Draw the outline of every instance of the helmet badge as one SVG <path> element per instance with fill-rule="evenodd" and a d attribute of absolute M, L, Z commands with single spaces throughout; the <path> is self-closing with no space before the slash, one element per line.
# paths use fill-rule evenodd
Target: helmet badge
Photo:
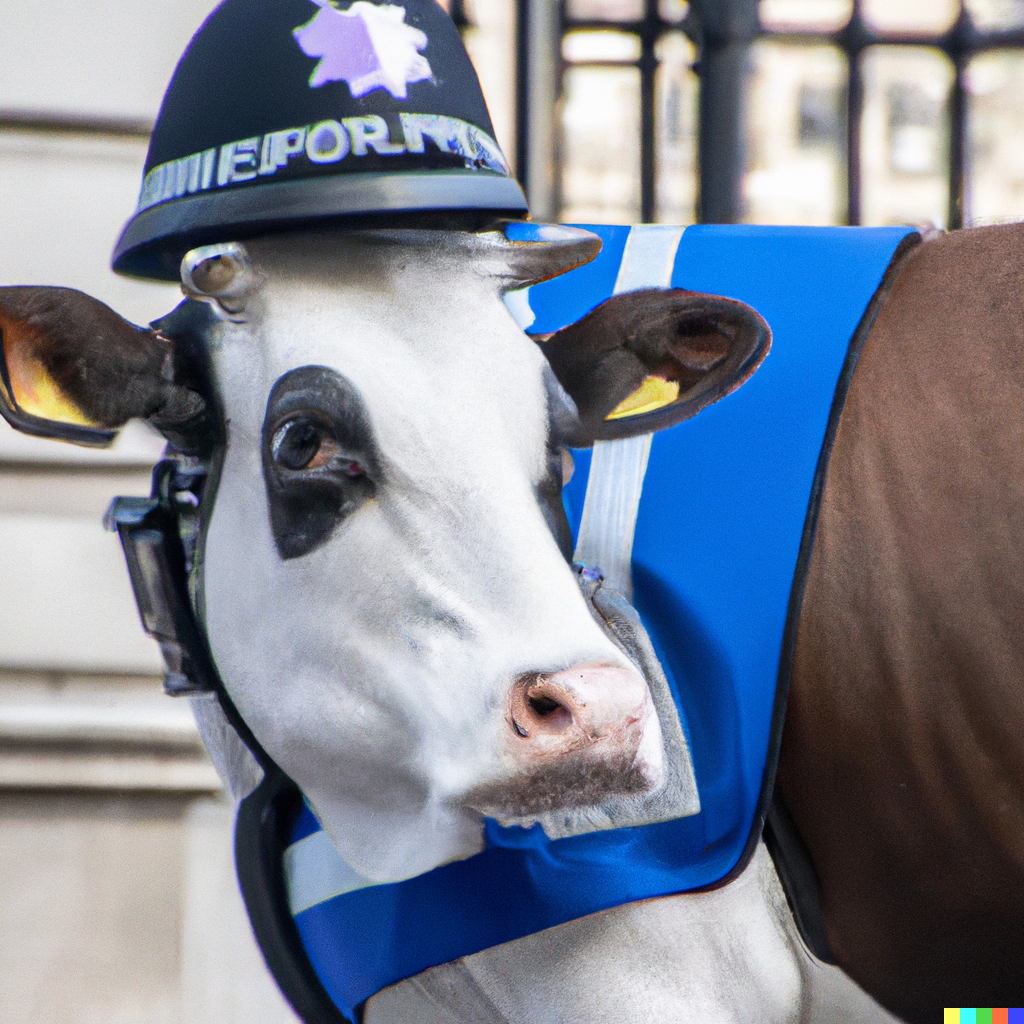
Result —
<path fill-rule="evenodd" d="M 328 0 L 310 0 L 321 8 L 309 22 L 295 29 L 293 33 L 299 46 L 307 56 L 321 58 L 310 76 L 309 84 L 312 89 L 334 81 L 347 81 L 354 99 L 376 89 L 385 89 L 396 99 L 406 99 L 408 84 L 432 78 L 432 70 L 426 58 L 420 52 L 428 46 L 428 37 L 423 31 L 405 23 L 405 7 L 357 0 L 346 10 L 339 10 Z"/>

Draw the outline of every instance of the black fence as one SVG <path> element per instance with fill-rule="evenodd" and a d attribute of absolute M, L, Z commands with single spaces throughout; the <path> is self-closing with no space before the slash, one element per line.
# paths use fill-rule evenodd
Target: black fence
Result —
<path fill-rule="evenodd" d="M 699 58 L 694 68 L 699 77 L 698 165 L 698 219 L 705 222 L 732 223 L 742 218 L 746 133 L 744 114 L 751 45 L 758 39 L 773 38 L 785 41 L 830 44 L 846 55 L 848 74 L 846 91 L 846 222 L 862 223 L 861 127 L 864 104 L 863 56 L 869 47 L 905 46 L 930 48 L 945 53 L 956 71 L 946 109 L 949 166 L 948 227 L 962 226 L 968 151 L 966 70 L 972 57 L 988 50 L 1024 49 L 1024 16 L 1009 18 L 1021 27 L 979 29 L 963 0 L 954 24 L 940 33 L 879 31 L 864 14 L 862 0 L 854 0 L 848 22 L 830 31 L 765 29 L 759 19 L 757 0 L 696 0 L 688 6 L 678 0 L 634 0 L 634 18 L 626 20 L 573 17 L 572 10 L 587 5 L 559 0 L 559 41 L 568 31 L 617 29 L 640 40 L 639 56 L 633 63 L 639 72 L 641 109 L 640 210 L 643 221 L 655 220 L 656 186 L 655 80 L 658 65 L 655 46 L 665 33 L 682 29 L 697 47 Z M 527 182 L 527 168 L 536 155 L 529 150 L 531 106 L 525 99 L 524 79 L 532 72 L 526 57 L 532 0 L 520 0 L 519 176 Z M 462 5 L 456 2 L 453 12 L 462 16 Z M 1004 6 L 1013 8 L 1015 0 L 1002 0 Z M 559 60 L 557 48 L 551 48 L 552 59 Z M 557 143 L 551 150 L 557 163 Z"/>

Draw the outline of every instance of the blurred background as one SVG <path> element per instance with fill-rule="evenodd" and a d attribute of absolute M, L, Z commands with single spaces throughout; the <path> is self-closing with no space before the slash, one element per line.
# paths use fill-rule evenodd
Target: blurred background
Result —
<path fill-rule="evenodd" d="M 621 0 L 449 0 L 487 94 L 498 138 L 528 192 L 535 218 L 577 222 L 717 222 L 957 226 L 1024 219 L 1024 0 Z M 114 494 L 145 494 L 161 440 L 133 425 L 107 453 L 26 439 L 0 423 L 0 1021 L 9 1024 L 265 1024 L 295 1021 L 263 969 L 237 894 L 231 857 L 232 810 L 196 735 L 187 704 L 162 696 L 157 648 L 141 633 L 116 538 L 101 531 L 101 515 Z M 0 284 L 60 284 L 87 290 L 139 324 L 165 313 L 180 299 L 174 287 L 121 280 L 107 270 L 110 249 L 137 196 L 149 131 L 174 64 L 215 0 L 3 0 L 0 10 Z"/>

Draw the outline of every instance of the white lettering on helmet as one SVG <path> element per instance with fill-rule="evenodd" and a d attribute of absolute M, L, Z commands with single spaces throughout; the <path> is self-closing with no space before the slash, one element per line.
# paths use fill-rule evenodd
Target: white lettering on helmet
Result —
<path fill-rule="evenodd" d="M 218 185 L 222 186 L 230 183 L 250 180 L 256 177 L 257 154 L 260 141 L 259 136 L 221 146 L 217 177 Z"/>
<path fill-rule="evenodd" d="M 302 152 L 305 147 L 307 133 L 304 127 L 266 134 L 263 139 L 259 175 L 275 174 L 278 169 L 286 166 L 291 157 Z"/>
<path fill-rule="evenodd" d="M 352 141 L 352 151 L 355 156 L 366 156 L 368 146 L 380 155 L 389 155 L 405 152 L 405 145 L 391 142 L 389 128 L 384 118 L 378 115 L 368 115 L 370 116 L 347 118 L 343 120 L 351 135 Z"/>
<path fill-rule="evenodd" d="M 320 164 L 337 162 L 347 156 L 351 148 L 349 134 L 345 127 L 335 120 L 325 120 L 311 127 L 306 134 L 305 146 L 306 154 L 312 162 Z"/>
<path fill-rule="evenodd" d="M 405 143 L 392 142 L 389 123 L 380 115 L 346 118 L 343 124 L 330 118 L 308 127 L 301 126 L 214 147 L 152 168 L 145 176 L 137 208 L 140 212 L 160 203 L 189 194 L 249 181 L 259 176 L 269 177 L 288 167 L 294 158 L 304 157 L 314 164 L 338 163 L 350 155 L 361 159 L 371 151 L 384 156 L 425 153 L 427 138 L 441 152 L 464 158 L 467 165 L 508 174 L 509 168 L 496 142 L 483 130 L 460 119 L 444 115 L 400 112 L 399 117 Z"/>

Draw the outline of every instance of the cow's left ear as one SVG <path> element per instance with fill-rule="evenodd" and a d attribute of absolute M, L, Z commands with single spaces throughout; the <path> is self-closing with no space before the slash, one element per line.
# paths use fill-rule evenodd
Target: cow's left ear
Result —
<path fill-rule="evenodd" d="M 578 435 L 571 440 L 574 446 L 585 447 L 602 440 L 640 435 L 673 426 L 729 394 L 749 378 L 768 354 L 772 334 L 765 320 L 752 308 L 736 300 L 677 289 L 650 289 L 625 293 L 607 300 L 582 319 L 551 336 L 540 345 L 560 383 L 576 403 L 579 414 Z"/>
<path fill-rule="evenodd" d="M 183 382 L 175 343 L 157 330 L 136 327 L 99 301 L 74 289 L 46 287 L 0 287 L 0 411 L 13 427 L 25 433 L 95 446 L 107 446 L 130 418 L 145 418 L 168 436 L 207 416 L 207 402 L 190 383 Z"/>

